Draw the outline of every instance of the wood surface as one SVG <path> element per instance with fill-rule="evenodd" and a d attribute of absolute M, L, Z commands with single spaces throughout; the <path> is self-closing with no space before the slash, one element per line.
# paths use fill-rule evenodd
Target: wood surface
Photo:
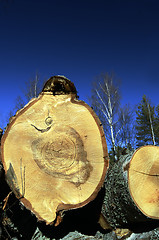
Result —
<path fill-rule="evenodd" d="M 16 116 L 12 119 L 3 136 L 1 148 L 2 154 L 2 160 L 5 171 L 7 181 L 12 190 L 24 205 L 36 215 L 39 220 L 43 220 L 48 224 L 53 223 L 57 226 L 60 222 L 58 214 L 64 210 L 82 207 L 95 198 L 98 192 L 103 184 L 108 165 L 108 156 L 106 142 L 102 126 L 98 118 L 91 108 L 85 102 L 77 100 L 75 88 L 71 93 L 72 86 L 72 82 L 69 89 L 69 80 L 64 77 L 55 76 L 48 80 L 49 85 L 46 83 L 42 92 L 39 97 L 30 101 L 24 108 L 17 112 Z"/>
<path fill-rule="evenodd" d="M 148 145 L 150 146 L 144 146 L 140 148 L 136 151 L 132 157 L 129 168 L 128 179 L 129 187 L 131 195 L 135 203 L 140 210 L 147 216 L 151 218 L 158 219 L 159 219 L 159 148 L 158 146 L 154 146 Z"/>
<path fill-rule="evenodd" d="M 107 223 L 114 229 L 119 228 L 127 228 L 133 231 L 147 231 L 153 229 L 159 225 L 159 221 L 157 219 L 159 215 L 157 215 L 158 206 L 157 201 L 154 205 L 154 199 L 158 200 L 157 199 L 157 195 L 154 196 L 155 191 L 157 188 L 157 176 L 152 176 L 153 174 L 157 174 L 158 154 L 158 147 L 148 146 L 140 148 L 134 152 L 130 152 L 124 156 L 121 156 L 119 161 L 113 164 L 109 168 L 106 175 L 105 182 L 105 195 L 102 208 L 102 213 L 105 218 Z M 149 164 L 149 170 L 146 170 Z M 151 217 L 149 213 L 149 212 L 151 212 Z M 151 176 L 148 175 L 151 173 Z"/>

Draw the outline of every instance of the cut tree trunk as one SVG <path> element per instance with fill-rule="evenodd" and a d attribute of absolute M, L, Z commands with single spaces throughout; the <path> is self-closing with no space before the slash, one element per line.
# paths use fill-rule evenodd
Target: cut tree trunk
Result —
<path fill-rule="evenodd" d="M 128 154 L 124 156 L 116 163 L 110 167 L 106 175 L 105 186 L 105 195 L 104 202 L 102 208 L 102 213 L 107 221 L 113 229 L 126 227 L 134 231 L 140 228 L 140 231 L 145 228 L 153 228 L 159 225 L 159 221 L 154 219 L 159 219 L 159 193 L 158 189 L 159 183 L 159 147 L 155 146 L 145 146 L 140 148 L 136 151 Z M 147 221 L 147 225 L 145 224 Z"/>
<path fill-rule="evenodd" d="M 138 149 L 132 158 L 131 162 L 130 163 L 128 174 L 128 180 L 130 192 L 133 199 L 138 208 L 147 216 L 154 219 L 159 219 L 159 147 L 149 145 L 151 146 L 145 146 Z"/>
<path fill-rule="evenodd" d="M 77 100 L 76 90 L 73 83 L 66 78 L 59 76 L 55 76 L 48 80 L 38 98 L 32 100 L 13 117 L 2 138 L 2 143 L 1 147 L 2 155 L 2 160 L 5 171 L 7 181 L 11 189 L 24 205 L 36 215 L 39 220 L 43 220 L 48 224 L 53 223 L 57 226 L 61 220 L 58 214 L 64 210 L 82 207 L 94 199 L 103 184 L 108 165 L 108 156 L 105 138 L 102 126 L 98 118 L 91 108 L 85 102 Z"/>

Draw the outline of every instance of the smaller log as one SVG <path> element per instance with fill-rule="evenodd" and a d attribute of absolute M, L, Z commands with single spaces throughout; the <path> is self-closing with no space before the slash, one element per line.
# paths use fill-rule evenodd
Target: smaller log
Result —
<path fill-rule="evenodd" d="M 136 231 L 155 227 L 159 225 L 159 221 L 155 220 L 159 218 L 158 209 L 158 194 L 157 196 L 158 176 L 157 172 L 158 170 L 158 154 L 159 148 L 154 146 L 145 146 L 120 158 L 120 160 L 110 167 L 106 175 L 105 184 L 105 193 L 104 202 L 102 208 L 102 213 L 110 225 L 113 229 L 118 228 L 128 228 Z"/>
<path fill-rule="evenodd" d="M 133 156 L 129 166 L 128 177 L 129 190 L 133 200 L 138 208 L 140 209 L 142 213 L 147 216 L 154 219 L 159 219 L 159 147 L 155 146 L 145 146 L 138 149 Z"/>

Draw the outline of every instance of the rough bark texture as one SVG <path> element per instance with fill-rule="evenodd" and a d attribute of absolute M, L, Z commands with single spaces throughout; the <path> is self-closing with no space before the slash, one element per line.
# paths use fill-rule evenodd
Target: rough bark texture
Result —
<path fill-rule="evenodd" d="M 49 79 L 39 97 L 30 101 L 23 109 L 18 112 L 9 125 L 2 138 L 2 160 L 4 167 L 8 184 L 18 199 L 30 210 L 36 215 L 39 220 L 43 220 L 49 224 L 54 222 L 55 226 L 59 224 L 61 220 L 63 210 L 78 208 L 84 206 L 95 198 L 103 184 L 108 164 L 108 156 L 106 143 L 104 133 L 100 122 L 98 118 L 91 108 L 86 103 L 77 100 L 75 87 L 67 78 L 58 76 Z"/>
<path fill-rule="evenodd" d="M 107 221 L 113 229 L 118 228 L 128 228 L 134 231 L 138 231 L 138 229 L 143 230 L 147 230 L 155 227 L 159 225 L 159 221 L 155 221 L 148 217 L 143 214 L 136 205 L 132 198 L 131 194 L 129 190 L 128 181 L 128 176 L 129 164 L 135 154 L 132 152 L 123 157 L 116 163 L 110 167 L 106 175 L 105 184 L 105 196 L 103 205 L 102 212 L 105 217 Z"/>

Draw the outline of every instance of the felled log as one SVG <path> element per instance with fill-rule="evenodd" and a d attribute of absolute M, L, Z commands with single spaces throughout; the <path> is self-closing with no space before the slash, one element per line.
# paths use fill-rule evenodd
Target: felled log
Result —
<path fill-rule="evenodd" d="M 48 224 L 53 223 L 57 226 L 61 220 L 60 214 L 64 210 L 72 209 L 82 207 L 94 199 L 103 184 L 108 165 L 108 156 L 106 143 L 104 133 L 99 119 L 90 107 L 82 101 L 77 100 L 77 93 L 73 83 L 66 78 L 61 76 L 56 76 L 50 78 L 46 83 L 41 94 L 36 99 L 32 99 L 24 108 L 17 112 L 16 116 L 12 119 L 2 138 L 2 160 L 8 184 L 18 199 L 30 210 L 36 215 L 39 220 L 43 220 Z"/>
<path fill-rule="evenodd" d="M 145 146 L 140 148 L 136 151 L 128 154 L 124 156 L 116 163 L 111 167 L 109 169 L 106 175 L 105 186 L 105 195 L 104 202 L 102 208 L 102 214 L 113 229 L 126 227 L 127 228 L 140 231 L 149 229 L 159 226 L 159 221 L 156 220 L 159 219 L 159 197 L 158 193 L 159 179 L 159 147 L 155 146 Z"/>

